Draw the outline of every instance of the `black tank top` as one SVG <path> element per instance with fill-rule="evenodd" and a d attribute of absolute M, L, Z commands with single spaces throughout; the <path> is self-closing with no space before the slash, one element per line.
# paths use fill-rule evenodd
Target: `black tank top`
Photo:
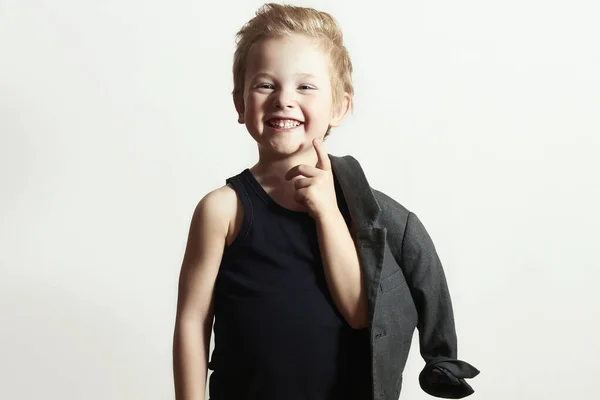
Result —
<path fill-rule="evenodd" d="M 316 223 L 307 212 L 294 211 L 281 206 L 272 199 L 255 178 L 248 168 L 225 181 L 233 185 L 240 198 L 244 211 L 243 221 L 238 235 L 229 247 L 225 249 L 215 285 L 214 300 L 214 349 L 208 366 L 212 371 L 209 382 L 209 400 L 365 400 L 371 398 L 371 373 L 368 328 L 357 330 L 351 328 L 338 311 L 328 289 L 324 274 L 316 232 Z M 334 175 L 336 195 L 339 208 L 349 227 L 350 219 L 346 203 L 338 182 Z"/>

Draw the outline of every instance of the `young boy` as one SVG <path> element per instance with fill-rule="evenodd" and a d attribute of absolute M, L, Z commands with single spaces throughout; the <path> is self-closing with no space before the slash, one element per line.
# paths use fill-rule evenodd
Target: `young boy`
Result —
<path fill-rule="evenodd" d="M 415 214 L 369 185 L 359 163 L 352 156 L 336 157 L 328 154 L 321 140 L 340 124 L 352 105 L 351 61 L 342 41 L 342 34 L 335 20 L 328 14 L 308 8 L 267 4 L 241 29 L 234 59 L 234 101 L 240 124 L 244 124 L 258 145 L 259 160 L 254 166 L 226 180 L 226 185 L 207 194 L 199 203 L 193 215 L 180 277 L 173 352 L 176 399 L 185 400 L 205 398 L 207 368 L 213 370 L 209 384 L 210 400 L 338 400 L 397 400 L 401 391 L 403 371 L 415 326 L 419 328 L 421 353 L 427 364 L 420 376 L 421 388 L 435 396 L 458 399 L 474 392 L 465 381 L 480 372 L 467 363 L 456 359 L 456 339 L 451 302 L 441 264 L 430 238 Z M 214 316 L 215 348 L 208 363 L 210 337 Z"/>

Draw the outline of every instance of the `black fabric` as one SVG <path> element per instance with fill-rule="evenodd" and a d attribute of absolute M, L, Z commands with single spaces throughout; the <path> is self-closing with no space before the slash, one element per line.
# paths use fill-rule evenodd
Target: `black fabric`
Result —
<path fill-rule="evenodd" d="M 325 278 L 316 232 L 316 223 L 308 213 L 289 210 L 276 203 L 262 188 L 248 168 L 225 181 L 233 185 L 241 200 L 244 210 L 244 219 L 239 233 L 231 246 L 226 247 L 215 285 L 214 302 L 215 321 L 214 325 L 215 345 L 209 365 L 212 372 L 209 382 L 209 400 L 343 400 L 367 400 L 372 398 L 369 328 L 354 330 L 346 322 L 338 311 L 330 295 Z M 348 209 L 337 179 L 334 179 L 339 208 L 349 227 L 350 221 Z"/>

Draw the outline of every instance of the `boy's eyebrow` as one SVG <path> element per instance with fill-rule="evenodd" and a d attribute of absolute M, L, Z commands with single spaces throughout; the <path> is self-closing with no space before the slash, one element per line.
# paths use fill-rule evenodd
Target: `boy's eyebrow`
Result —
<path fill-rule="evenodd" d="M 312 74 L 308 73 L 299 73 L 294 75 L 297 76 L 309 78 L 314 78 L 316 77 Z"/>
<path fill-rule="evenodd" d="M 250 80 L 253 81 L 259 78 L 266 78 L 270 79 L 272 78 L 271 75 L 265 72 L 260 72 L 252 76 Z"/>
<path fill-rule="evenodd" d="M 266 72 L 258 72 L 249 80 L 253 81 L 260 78 L 262 78 L 273 79 L 272 75 Z M 313 74 L 307 73 L 298 73 L 293 76 L 308 78 L 316 78 Z"/>

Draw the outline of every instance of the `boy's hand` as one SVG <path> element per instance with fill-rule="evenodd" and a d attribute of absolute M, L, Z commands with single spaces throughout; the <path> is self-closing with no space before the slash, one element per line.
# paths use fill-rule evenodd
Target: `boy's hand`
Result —
<path fill-rule="evenodd" d="M 303 164 L 296 165 L 287 172 L 285 177 L 289 181 L 300 174 L 307 177 L 298 179 L 294 182 L 295 190 L 295 200 L 300 204 L 306 207 L 313 219 L 318 220 L 326 216 L 339 212 L 335 191 L 333 175 L 329 158 L 327 153 L 321 140 L 317 138 L 312 141 L 318 157 L 317 163 L 315 167 Z"/>

